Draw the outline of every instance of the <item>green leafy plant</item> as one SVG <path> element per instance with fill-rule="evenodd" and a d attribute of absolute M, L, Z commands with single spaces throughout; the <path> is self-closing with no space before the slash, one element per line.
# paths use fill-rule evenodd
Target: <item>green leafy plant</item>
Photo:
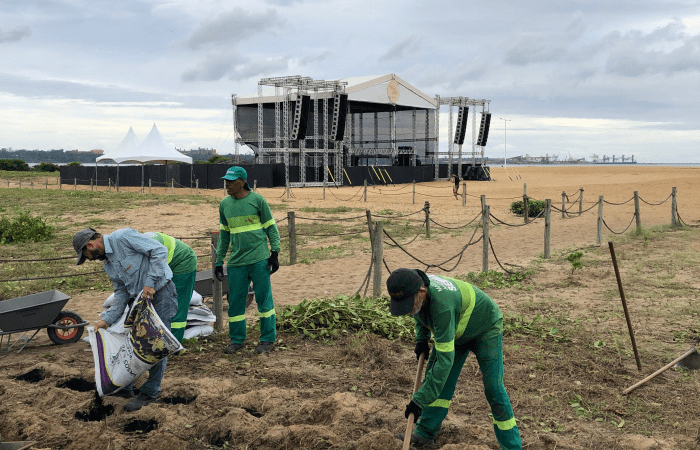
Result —
<path fill-rule="evenodd" d="M 567 336 L 562 334 L 560 329 L 554 325 L 557 320 L 554 318 L 546 319 L 538 313 L 534 318 L 530 319 L 523 316 L 506 315 L 503 319 L 503 332 L 504 336 L 510 335 L 523 336 L 530 336 L 546 340 L 551 340 L 554 342 L 566 342 L 570 340 Z"/>
<path fill-rule="evenodd" d="M 59 166 L 56 164 L 44 162 L 42 162 L 34 167 L 34 171 L 41 172 L 54 172 L 59 171 Z"/>
<path fill-rule="evenodd" d="M 410 316 L 392 316 L 389 311 L 388 300 L 383 297 L 367 297 L 363 298 L 358 295 L 348 297 L 340 295 L 332 299 L 303 300 L 300 304 L 283 309 L 277 318 L 278 330 L 301 334 L 313 339 L 320 338 L 328 338 L 332 339 L 348 333 L 363 331 L 372 333 L 392 340 L 399 339 L 412 339 L 414 332 L 414 322 Z"/>
<path fill-rule="evenodd" d="M 507 274 L 493 270 L 490 270 L 486 272 L 470 272 L 463 276 L 458 275 L 457 278 L 466 281 L 482 290 L 490 288 L 498 289 L 516 286 L 522 287 L 522 281 L 532 274 L 531 271 L 511 273 Z"/>
<path fill-rule="evenodd" d="M 573 252 L 567 256 L 567 260 L 571 263 L 572 267 L 572 275 L 576 269 L 582 269 L 582 264 L 580 260 L 584 253 L 580 252 Z"/>
<path fill-rule="evenodd" d="M 22 160 L 16 159 L 4 159 L 0 161 L 0 170 L 13 171 L 29 171 L 30 169 L 28 164 Z"/>
<path fill-rule="evenodd" d="M 53 237 L 53 227 L 40 218 L 34 217 L 27 211 L 21 211 L 17 217 L 11 220 L 4 216 L 0 218 L 0 244 L 20 243 L 29 241 L 38 242 L 44 241 Z"/>
<path fill-rule="evenodd" d="M 70 162 L 65 165 L 69 166 L 81 166 L 81 163 L 78 161 L 72 161 L 74 162 Z"/>
<path fill-rule="evenodd" d="M 528 217 L 535 217 L 539 215 L 544 209 L 545 202 L 541 200 L 528 199 L 529 208 L 528 213 Z M 519 216 L 524 216 L 524 205 L 522 200 L 511 203 L 510 208 L 511 212 Z"/>

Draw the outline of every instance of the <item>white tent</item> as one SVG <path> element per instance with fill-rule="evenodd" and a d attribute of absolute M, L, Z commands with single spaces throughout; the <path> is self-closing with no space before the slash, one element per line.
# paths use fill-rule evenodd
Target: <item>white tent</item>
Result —
<path fill-rule="evenodd" d="M 192 158 L 179 152 L 173 147 L 168 145 L 154 124 L 150 132 L 142 142 L 138 143 L 138 139 L 131 128 L 120 144 L 112 151 L 96 159 L 96 162 L 108 159 L 115 161 L 118 165 L 121 163 L 138 163 L 142 165 L 142 188 L 143 186 L 143 165 L 149 162 L 159 164 L 167 164 L 169 162 L 180 162 L 192 164 Z"/>

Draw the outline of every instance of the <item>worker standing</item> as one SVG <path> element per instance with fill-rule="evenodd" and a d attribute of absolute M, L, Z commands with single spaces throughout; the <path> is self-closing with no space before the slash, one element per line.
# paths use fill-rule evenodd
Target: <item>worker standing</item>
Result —
<path fill-rule="evenodd" d="M 411 444 L 416 447 L 428 447 L 432 445 L 447 414 L 461 370 L 470 351 L 474 352 L 481 370 L 485 394 L 491 409 L 495 434 L 502 449 L 513 450 L 522 448 L 521 440 L 508 395 L 503 382 L 502 323 L 502 313 L 494 301 L 479 289 L 463 281 L 436 275 L 428 275 L 421 271 L 402 268 L 394 271 L 387 280 L 387 287 L 391 298 L 389 311 L 395 316 L 410 314 L 414 317 L 416 332 L 415 355 L 425 354 L 429 356 L 424 382 L 414 395 L 405 410 L 406 419 L 413 412 L 417 425 L 411 437 Z M 432 334 L 436 343 L 431 353 L 428 342 Z"/>
<path fill-rule="evenodd" d="M 453 195 L 454 195 L 456 199 L 458 199 L 458 195 L 459 183 L 460 182 L 459 178 L 456 173 L 455 175 L 453 172 L 452 176 L 453 186 Z"/>
<path fill-rule="evenodd" d="M 228 169 L 224 177 L 226 190 L 229 195 L 220 202 L 220 234 L 217 246 L 217 258 L 214 274 L 219 281 L 223 281 L 223 262 L 230 246 L 231 252 L 227 265 L 228 282 L 229 286 L 228 297 L 229 306 L 228 311 L 230 344 L 224 349 L 225 353 L 234 353 L 244 348 L 246 336 L 246 326 L 245 311 L 249 284 L 252 282 L 260 318 L 260 341 L 256 349 L 256 353 L 265 353 L 273 350 L 276 339 L 276 318 L 271 287 L 270 276 L 279 269 L 278 255 L 280 248 L 280 237 L 269 206 L 264 197 L 251 190 L 247 182 L 247 172 L 241 167 L 235 166 Z"/>
<path fill-rule="evenodd" d="M 173 274 L 172 280 L 176 287 L 178 304 L 177 312 L 171 321 L 170 328 L 174 336 L 181 342 L 183 341 L 187 318 L 196 280 L 197 264 L 197 257 L 193 249 L 188 245 L 180 240 L 159 232 L 146 232 L 145 235 L 154 239 L 165 246 L 168 250 L 167 257 L 167 263 Z"/>

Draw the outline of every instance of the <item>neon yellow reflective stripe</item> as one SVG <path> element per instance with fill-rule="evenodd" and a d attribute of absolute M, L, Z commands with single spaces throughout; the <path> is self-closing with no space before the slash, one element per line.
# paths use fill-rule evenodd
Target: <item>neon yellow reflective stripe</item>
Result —
<path fill-rule="evenodd" d="M 505 421 L 497 421 L 494 417 L 493 422 L 499 429 L 499 430 L 506 431 L 511 429 L 515 427 L 516 425 L 516 420 L 514 417 L 510 419 Z"/>
<path fill-rule="evenodd" d="M 244 321 L 245 319 L 245 315 L 241 315 L 237 316 L 229 317 L 229 322 L 235 322 Z"/>
<path fill-rule="evenodd" d="M 275 222 L 274 218 L 262 224 L 262 228 L 267 228 L 275 224 Z"/>
<path fill-rule="evenodd" d="M 260 222 L 260 217 L 256 215 L 250 215 L 248 216 L 244 216 L 234 217 L 228 218 L 228 223 L 230 233 L 240 233 L 262 229 L 262 225 Z"/>
<path fill-rule="evenodd" d="M 463 282 L 458 282 L 458 286 L 462 295 L 462 309 L 459 322 L 455 334 L 455 338 L 458 339 L 462 336 L 467 326 L 475 305 L 475 299 L 476 295 L 474 289 L 470 284 Z"/>
<path fill-rule="evenodd" d="M 175 249 L 176 243 L 175 239 L 163 233 L 156 233 L 161 237 L 163 241 L 163 245 L 167 248 L 168 252 L 167 261 L 168 265 L 172 261 Z"/>
<path fill-rule="evenodd" d="M 220 223 L 220 230 L 227 231 L 227 232 L 229 231 L 229 227 L 226 225 Z"/>
<path fill-rule="evenodd" d="M 444 343 L 435 343 L 435 348 L 437 351 L 446 353 L 453 352 L 455 347 L 454 346 L 455 340 L 454 342 L 454 338 L 452 341 Z"/>
<path fill-rule="evenodd" d="M 171 329 L 175 329 L 184 328 L 186 327 L 186 321 L 184 322 L 171 322 Z"/>
<path fill-rule="evenodd" d="M 271 315 L 275 315 L 275 310 L 273 307 L 273 309 L 267 312 L 263 313 L 259 313 L 260 318 L 267 318 L 273 316 Z"/>
<path fill-rule="evenodd" d="M 428 407 L 438 407 L 442 408 L 449 409 L 449 408 L 451 404 L 451 400 L 441 399 L 436 399 L 435 401 L 428 405 Z"/>

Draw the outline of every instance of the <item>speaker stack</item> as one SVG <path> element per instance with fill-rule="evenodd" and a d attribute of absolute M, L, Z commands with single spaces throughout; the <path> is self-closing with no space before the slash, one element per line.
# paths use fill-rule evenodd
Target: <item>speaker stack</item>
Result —
<path fill-rule="evenodd" d="M 342 141 L 344 137 L 348 100 L 348 95 L 336 92 L 334 95 L 333 111 L 331 131 L 331 139 L 334 141 Z"/>
<path fill-rule="evenodd" d="M 454 140 L 454 144 L 462 145 L 464 143 L 469 107 L 460 107 L 456 126 Z"/>
<path fill-rule="evenodd" d="M 310 96 L 306 95 L 302 95 L 298 97 L 295 103 L 294 116 L 290 138 L 293 140 L 301 140 L 305 139 L 307 130 L 308 116 L 310 101 Z"/>
<path fill-rule="evenodd" d="M 476 145 L 481 146 L 485 146 L 487 141 L 490 123 L 491 117 L 491 113 L 482 113 L 479 135 Z"/>

